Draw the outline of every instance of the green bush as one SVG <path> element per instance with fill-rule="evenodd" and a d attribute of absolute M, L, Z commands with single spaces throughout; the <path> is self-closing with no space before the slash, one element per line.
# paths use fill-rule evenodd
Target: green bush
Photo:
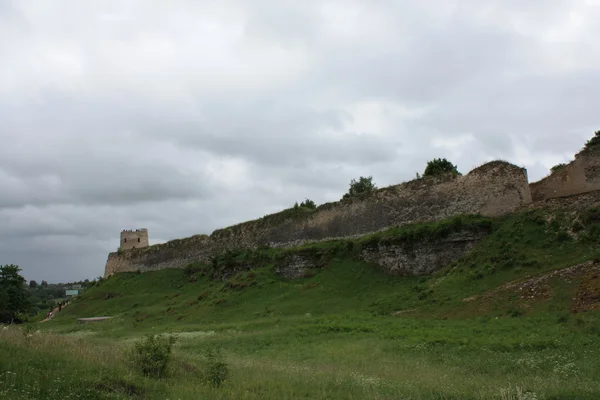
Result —
<path fill-rule="evenodd" d="M 170 335 L 162 335 L 146 334 L 140 341 L 136 342 L 128 354 L 128 359 L 133 368 L 147 376 L 155 378 L 160 378 L 166 376 L 171 356 L 172 349 L 177 337 Z"/>
<path fill-rule="evenodd" d="M 600 131 L 596 131 L 593 137 L 589 140 L 587 142 L 584 148 L 586 150 L 592 150 L 600 148 Z"/>
<path fill-rule="evenodd" d="M 437 158 L 428 162 L 425 170 L 422 176 L 437 176 L 445 174 L 461 175 L 456 166 L 446 159 Z"/>
<path fill-rule="evenodd" d="M 553 173 L 566 166 L 568 164 L 563 163 L 559 163 L 551 168 L 551 173 Z"/>
<path fill-rule="evenodd" d="M 309 199 L 304 199 L 306 200 L 299 204 L 296 202 L 294 205 L 294 209 L 303 208 L 312 209 L 316 209 L 317 207 L 316 203 L 313 201 Z"/>
<path fill-rule="evenodd" d="M 352 179 L 348 193 L 344 194 L 344 199 L 375 191 L 377 188 L 373 180 L 372 176 L 366 177 L 361 176 L 358 181 L 354 179 Z"/>
<path fill-rule="evenodd" d="M 220 352 L 214 349 L 209 349 L 206 353 L 207 363 L 205 373 L 206 380 L 214 387 L 220 387 L 226 380 L 229 375 L 229 368 L 227 364 L 222 360 L 222 356 Z"/>

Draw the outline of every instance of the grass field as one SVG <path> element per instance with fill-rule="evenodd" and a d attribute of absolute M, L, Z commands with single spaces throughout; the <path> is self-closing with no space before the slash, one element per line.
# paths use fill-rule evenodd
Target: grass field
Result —
<path fill-rule="evenodd" d="M 577 213 L 532 211 L 494 220 L 474 216 L 454 218 L 437 223 L 398 228 L 354 241 L 335 241 L 289 250 L 263 249 L 250 252 L 230 252 L 209 265 L 192 265 L 184 270 L 118 274 L 93 287 L 50 322 L 29 325 L 39 332 L 34 334 L 12 327 L 0 331 L 0 399 L 97 399 L 120 398 L 161 399 L 600 399 L 600 264 L 600 209 Z M 382 274 L 376 267 L 357 260 L 356 253 L 366 242 L 381 240 L 413 241 L 434 240 L 454 230 L 488 228 L 491 232 L 469 255 L 429 277 L 393 277 Z M 126 352 L 145 333 L 170 333 L 178 335 L 169 376 L 162 379 L 146 378 L 128 366 Z M 274 264 L 283 252 L 315 252 L 326 258 L 325 266 L 299 280 L 285 280 L 274 273 Z M 219 349 L 231 373 L 223 387 L 213 387 L 205 381 L 206 349 Z M 76 324 L 76 317 L 113 316 L 111 320 L 90 324 Z M 219 279 L 225 270 L 250 263 L 256 267 Z"/>

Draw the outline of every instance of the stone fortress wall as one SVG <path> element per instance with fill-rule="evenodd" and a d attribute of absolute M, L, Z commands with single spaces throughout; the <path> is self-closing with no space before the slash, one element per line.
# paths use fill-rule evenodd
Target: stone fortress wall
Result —
<path fill-rule="evenodd" d="M 119 248 L 121 251 L 135 248 L 139 248 L 148 247 L 149 245 L 148 233 L 147 229 L 138 229 L 134 230 L 123 230 L 120 235 L 120 244 Z"/>
<path fill-rule="evenodd" d="M 554 198 L 563 197 L 600 190 L 600 149 L 593 150 L 583 150 L 575 156 L 575 160 L 564 166 L 559 168 L 547 177 L 538 182 L 530 184 L 533 201 L 541 201 Z"/>
<path fill-rule="evenodd" d="M 262 245 L 274 247 L 291 247 L 310 242 L 339 238 L 355 237 L 408 223 L 440 220 L 458 214 L 480 214 L 493 217 L 510 213 L 532 202 L 526 170 L 505 162 L 496 161 L 485 164 L 462 176 L 428 177 L 380 189 L 371 194 L 321 205 L 314 212 L 290 218 L 283 212 L 215 231 L 210 235 L 198 235 L 161 244 L 109 254 L 106 265 L 105 277 L 118 272 L 148 271 L 169 268 L 181 268 L 194 261 L 208 262 L 214 256 L 226 250 L 240 248 L 255 248 Z"/>

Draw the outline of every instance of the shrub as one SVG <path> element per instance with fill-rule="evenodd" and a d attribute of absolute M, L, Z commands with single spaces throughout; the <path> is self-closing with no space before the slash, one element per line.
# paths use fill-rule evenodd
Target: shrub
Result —
<path fill-rule="evenodd" d="M 294 205 L 294 209 L 297 209 L 301 207 L 304 208 L 312 209 L 316 209 L 317 207 L 316 203 L 313 201 L 309 199 L 304 199 L 306 200 L 299 204 L 296 202 Z"/>
<path fill-rule="evenodd" d="M 584 150 L 594 150 L 600 148 L 600 131 L 596 131 L 593 137 L 589 140 L 586 143 Z"/>
<path fill-rule="evenodd" d="M 437 158 L 428 162 L 425 170 L 422 176 L 437 176 L 445 174 L 461 175 L 456 166 L 446 159 Z"/>
<path fill-rule="evenodd" d="M 553 173 L 557 171 L 566 166 L 566 164 L 565 163 L 561 163 L 556 165 L 551 168 L 551 173 Z"/>
<path fill-rule="evenodd" d="M 205 377 L 209 384 L 215 387 L 220 387 L 226 380 L 229 375 L 229 368 L 227 364 L 223 361 L 221 353 L 217 350 L 213 349 L 209 349 L 206 353 L 207 363 L 205 373 Z"/>
<path fill-rule="evenodd" d="M 349 191 L 342 198 L 348 198 L 363 194 L 372 192 L 377 189 L 377 188 L 373 180 L 372 176 L 366 177 L 361 176 L 358 181 L 354 179 L 351 180 Z"/>
<path fill-rule="evenodd" d="M 135 344 L 128 354 L 128 358 L 132 367 L 147 376 L 155 378 L 160 378 L 166 375 L 171 356 L 172 347 L 176 340 L 176 337 L 171 335 L 160 335 L 148 334 Z"/>

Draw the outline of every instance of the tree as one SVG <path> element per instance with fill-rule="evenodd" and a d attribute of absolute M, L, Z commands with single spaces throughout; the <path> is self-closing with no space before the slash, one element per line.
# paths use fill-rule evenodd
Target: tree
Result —
<path fill-rule="evenodd" d="M 461 175 L 456 166 L 449 161 L 445 159 L 436 158 L 428 162 L 425 170 L 422 176 L 437 176 L 449 173 L 453 175 Z"/>
<path fill-rule="evenodd" d="M 43 280 L 42 279 L 40 286 L 45 288 L 49 286 L 48 285 L 47 281 Z"/>
<path fill-rule="evenodd" d="M 31 280 L 29 283 L 29 287 L 32 289 L 36 289 L 38 286 L 37 282 L 35 280 Z"/>
<path fill-rule="evenodd" d="M 348 198 L 352 197 L 366 193 L 369 193 L 377 189 L 375 184 L 372 179 L 372 176 L 366 177 L 361 176 L 358 181 L 352 179 L 349 190 L 342 198 Z"/>
<path fill-rule="evenodd" d="M 26 285 L 26 280 L 19 274 L 20 268 L 13 264 L 9 265 L 0 266 L 0 322 L 6 323 L 13 322 L 20 322 L 19 315 L 28 311 L 30 307 Z"/>

